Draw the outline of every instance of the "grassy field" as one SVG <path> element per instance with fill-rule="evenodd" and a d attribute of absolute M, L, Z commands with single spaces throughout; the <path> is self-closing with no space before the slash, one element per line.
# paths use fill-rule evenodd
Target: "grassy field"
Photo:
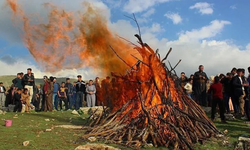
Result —
<path fill-rule="evenodd" d="M 82 141 L 79 137 L 84 134 L 84 130 L 58 128 L 53 126 L 60 125 L 82 125 L 85 121 L 86 115 L 82 115 L 80 116 L 71 114 L 68 110 L 63 112 L 32 112 L 28 114 L 27 113 L 21 114 L 19 112 L 15 118 L 16 113 L 9 112 L 4 115 L 0 115 L 1 124 L 0 129 L 0 150 L 16 150 L 23 149 L 27 150 L 31 149 L 48 150 L 70 150 L 75 148 L 80 145 L 86 144 L 86 142 Z M 215 122 L 216 125 L 221 131 L 228 130 L 228 134 L 230 145 L 224 146 L 222 145 L 222 141 L 213 138 L 206 142 L 202 145 L 196 143 L 195 149 L 200 150 L 218 150 L 216 149 L 224 150 L 233 149 L 235 144 L 237 140 L 240 135 L 250 135 L 250 128 L 243 121 L 239 120 L 229 121 L 229 124 L 222 124 L 218 121 Z M 4 120 L 8 119 L 14 120 L 12 127 L 4 127 Z M 166 148 L 161 147 L 159 148 L 142 148 L 148 150 L 169 150 Z M 23 141 L 30 141 L 30 144 L 26 147 L 22 146 Z M 111 145 L 123 149 L 129 149 L 118 145 Z M 50 132 L 45 132 L 46 129 L 50 129 L 54 129 Z M 45 121 L 45 119 L 49 119 L 51 121 Z"/>

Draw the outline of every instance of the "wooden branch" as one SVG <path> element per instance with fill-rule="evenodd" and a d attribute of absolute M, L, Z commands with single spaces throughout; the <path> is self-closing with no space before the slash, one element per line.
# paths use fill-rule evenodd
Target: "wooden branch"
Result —
<path fill-rule="evenodd" d="M 112 47 L 113 46 L 109 45 L 111 49 L 119 59 L 123 61 L 125 64 L 131 68 L 131 67 L 126 61 L 122 59 Z"/>
<path fill-rule="evenodd" d="M 149 67 L 149 65 L 141 60 L 135 56 L 131 54 L 131 56 L 138 60 L 139 61 L 143 64 Z"/>
<path fill-rule="evenodd" d="M 168 52 L 164 58 L 162 59 L 161 63 L 166 60 L 172 50 L 172 48 L 170 48 Z"/>
<path fill-rule="evenodd" d="M 141 36 L 141 32 L 140 27 L 134 13 L 133 14 L 133 18 L 129 16 L 126 15 L 124 16 L 132 20 L 136 23 L 138 30 L 140 38 Z M 142 41 L 141 39 L 141 43 L 144 43 Z"/>
<path fill-rule="evenodd" d="M 174 70 L 179 64 L 181 62 L 181 58 L 176 65 L 170 70 L 170 72 Z"/>

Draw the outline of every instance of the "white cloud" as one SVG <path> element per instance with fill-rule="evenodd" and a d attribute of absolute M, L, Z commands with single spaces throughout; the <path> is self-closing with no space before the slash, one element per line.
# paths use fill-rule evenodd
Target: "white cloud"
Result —
<path fill-rule="evenodd" d="M 5 75 L 15 75 L 19 72 L 26 72 L 27 68 L 32 68 L 32 70 L 36 78 L 41 78 L 45 75 L 49 76 L 64 77 L 76 78 L 77 75 L 80 74 L 83 76 L 83 79 L 93 79 L 101 72 L 98 70 L 84 68 L 80 69 L 69 69 L 61 70 L 57 72 L 49 73 L 51 72 L 44 72 L 35 65 L 28 61 L 23 59 L 18 59 L 15 63 L 9 64 L 2 60 L 0 60 L 0 65 L 2 70 L 6 70 L 0 72 L 0 76 Z"/>
<path fill-rule="evenodd" d="M 205 67 L 205 71 L 209 76 L 213 75 L 217 75 L 219 73 L 226 73 L 230 71 L 233 67 L 239 67 L 246 68 L 249 66 L 243 60 L 247 60 L 250 53 L 250 43 L 242 50 L 236 45 L 233 44 L 232 41 L 224 40 L 219 41 L 211 39 L 217 35 L 220 34 L 225 25 L 231 24 L 230 22 L 221 20 L 214 20 L 209 24 L 198 29 L 194 29 L 190 31 L 185 31 L 181 34 L 180 34 L 178 39 L 170 41 L 165 38 L 158 38 L 157 33 L 150 32 L 146 30 L 142 30 L 142 38 L 144 42 L 148 43 L 151 48 L 155 50 L 159 48 L 162 59 L 166 54 L 170 47 L 174 48 L 168 59 L 174 66 L 180 58 L 183 61 L 177 66 L 176 70 L 178 74 L 183 71 L 188 75 L 192 74 L 198 70 L 198 66 L 202 63 Z M 132 36 L 137 33 L 137 28 L 133 26 L 127 21 L 121 20 L 112 24 L 113 26 L 117 27 L 116 30 L 118 34 L 125 37 L 135 43 L 136 39 Z M 120 30 L 121 25 L 125 27 L 124 30 Z M 184 36 L 189 37 L 183 40 Z M 152 28 L 151 26 L 147 29 Z M 235 59 L 240 58 L 242 59 Z"/>
<path fill-rule="evenodd" d="M 235 9 L 237 9 L 236 5 L 233 5 L 229 7 L 234 10 Z"/>
<path fill-rule="evenodd" d="M 155 13 L 155 9 L 153 8 L 150 9 L 142 15 L 144 17 L 148 17 L 154 14 Z"/>
<path fill-rule="evenodd" d="M 163 28 L 159 23 L 153 23 L 151 27 L 145 27 L 147 26 L 141 27 L 142 32 L 149 33 L 159 33 L 165 30 Z"/>
<path fill-rule="evenodd" d="M 155 5 L 155 4 L 162 3 L 170 1 L 171 0 L 130 0 L 124 5 L 124 9 L 123 7 L 124 11 L 125 11 L 129 13 L 135 13 L 144 11 L 151 7 Z"/>
<path fill-rule="evenodd" d="M 212 4 L 210 4 L 206 2 L 199 2 L 194 5 L 189 7 L 191 9 L 198 9 L 201 14 L 212 14 L 213 12 Z"/>
<path fill-rule="evenodd" d="M 220 20 L 214 20 L 212 21 L 211 21 L 210 25 L 205 26 L 199 29 L 194 29 L 190 31 L 185 31 L 185 32 L 180 34 L 179 39 L 181 41 L 198 40 L 204 39 L 206 38 L 210 38 L 215 36 L 221 32 L 225 25 L 227 25 L 232 24 L 228 21 Z"/>
<path fill-rule="evenodd" d="M 182 22 L 182 20 L 181 16 L 177 13 L 176 13 L 168 12 L 170 13 L 166 13 L 164 16 L 172 20 L 173 22 L 173 24 L 178 24 Z"/>

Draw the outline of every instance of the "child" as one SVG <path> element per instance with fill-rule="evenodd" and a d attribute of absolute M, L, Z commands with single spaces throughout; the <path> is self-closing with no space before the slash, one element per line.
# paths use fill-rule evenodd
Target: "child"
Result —
<path fill-rule="evenodd" d="M 184 85 L 184 89 L 186 90 L 187 95 L 191 98 L 192 98 L 192 91 L 193 93 L 192 89 L 193 79 L 190 78 L 188 81 L 188 83 L 186 83 L 185 87 Z"/>
<path fill-rule="evenodd" d="M 21 102 L 24 104 L 26 104 L 25 111 L 25 112 L 29 113 L 30 108 L 34 109 L 33 108 L 33 107 L 30 103 L 30 95 L 28 93 L 28 89 L 26 88 L 24 88 L 24 90 L 22 94 L 21 95 Z"/>
<path fill-rule="evenodd" d="M 15 92 L 14 97 L 15 105 L 13 113 L 14 112 L 18 112 L 16 111 L 21 112 L 22 107 L 21 98 L 22 89 L 17 89 L 16 94 Z"/>
<path fill-rule="evenodd" d="M 217 75 L 214 79 L 214 84 L 211 85 L 209 90 L 208 91 L 209 93 L 212 92 L 212 109 L 211 118 L 213 122 L 215 118 L 215 116 L 217 104 L 219 105 L 220 115 L 220 116 L 222 123 L 226 123 L 224 113 L 225 110 L 224 107 L 223 95 L 222 90 L 223 92 L 223 87 L 221 83 L 220 84 L 220 79 Z"/>
<path fill-rule="evenodd" d="M 68 105 L 66 93 L 65 88 L 66 90 L 65 86 L 65 82 L 62 82 L 61 85 L 60 89 L 59 87 L 58 95 L 60 102 L 59 103 L 61 111 L 62 111 L 62 100 L 64 102 L 65 106 L 65 110 L 68 110 Z"/>

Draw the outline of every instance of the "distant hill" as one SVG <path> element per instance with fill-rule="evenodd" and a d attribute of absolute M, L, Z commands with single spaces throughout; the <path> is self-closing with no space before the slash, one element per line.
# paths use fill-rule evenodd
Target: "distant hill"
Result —
<path fill-rule="evenodd" d="M 10 87 L 12 84 L 12 80 L 17 77 L 13 75 L 8 75 L 6 76 L 0 76 L 0 82 L 4 82 L 3 83 L 5 87 Z M 40 84 L 40 85 L 44 83 L 43 78 L 37 78 L 35 79 L 35 83 L 36 85 Z M 64 82 L 66 81 L 66 77 L 62 77 L 64 78 L 57 78 L 57 82 L 59 83 Z M 72 83 L 78 79 L 71 79 L 71 83 Z"/>

